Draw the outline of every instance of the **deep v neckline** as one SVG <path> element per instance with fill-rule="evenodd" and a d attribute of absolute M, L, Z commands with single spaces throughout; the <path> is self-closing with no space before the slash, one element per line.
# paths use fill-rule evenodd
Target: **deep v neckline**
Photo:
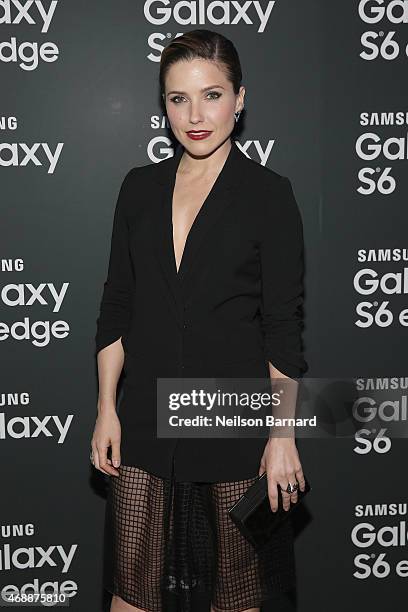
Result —
<path fill-rule="evenodd" d="M 180 262 L 177 269 L 177 262 L 176 257 L 174 235 L 173 206 L 175 186 L 177 178 L 176 176 L 175 182 L 172 194 L 171 201 L 171 238 L 175 272 L 178 278 L 182 266 L 188 240 L 194 226 L 197 222 L 198 217 L 203 209 L 208 198 L 214 186 L 216 181 L 214 181 L 213 185 L 209 191 L 206 197 L 203 201 L 199 209 L 194 218 L 186 237 L 181 255 Z"/>
<path fill-rule="evenodd" d="M 187 246 L 191 235 L 194 231 L 204 213 L 204 210 L 208 201 L 216 186 L 220 182 L 220 178 L 227 160 L 231 154 L 231 150 L 235 143 L 231 143 L 231 147 L 223 164 L 216 178 L 207 194 L 194 218 L 186 237 L 180 260 L 179 266 L 177 269 L 177 262 L 176 258 L 174 236 L 173 205 L 174 195 L 177 177 L 177 171 L 183 154 L 181 154 L 176 165 L 173 183 L 171 187 L 170 200 L 171 245 L 173 265 L 175 273 L 177 278 L 180 278 L 180 272 L 183 266 Z"/>

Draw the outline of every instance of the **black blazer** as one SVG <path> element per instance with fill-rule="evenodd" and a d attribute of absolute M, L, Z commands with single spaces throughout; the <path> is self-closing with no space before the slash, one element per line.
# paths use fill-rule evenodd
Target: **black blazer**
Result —
<path fill-rule="evenodd" d="M 124 372 L 124 393 L 118 409 L 122 430 L 121 457 L 123 465 L 135 465 L 163 477 L 170 477 L 173 458 L 177 480 L 217 481 L 241 479 L 256 476 L 266 439 L 242 438 L 236 439 L 156 438 L 156 377 L 269 377 L 268 360 L 286 376 L 301 377 L 308 369 L 302 350 L 301 341 L 303 290 L 303 233 L 302 220 L 289 179 L 247 157 L 233 140 L 231 149 L 212 189 L 198 213 L 188 236 L 178 274 L 176 268 L 172 231 L 172 199 L 177 167 L 184 149 L 179 143 L 173 156 L 158 163 L 130 169 L 122 184 L 115 211 L 108 274 L 104 286 L 96 332 L 96 353 L 121 337 L 125 353 Z"/>

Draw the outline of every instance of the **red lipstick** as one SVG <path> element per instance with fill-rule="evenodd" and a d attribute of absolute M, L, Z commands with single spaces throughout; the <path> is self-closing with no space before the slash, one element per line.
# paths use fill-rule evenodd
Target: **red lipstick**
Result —
<path fill-rule="evenodd" d="M 200 140 L 208 137 L 212 132 L 210 131 L 205 131 L 199 130 L 201 131 L 192 130 L 187 132 L 187 134 L 191 139 L 196 140 Z"/>

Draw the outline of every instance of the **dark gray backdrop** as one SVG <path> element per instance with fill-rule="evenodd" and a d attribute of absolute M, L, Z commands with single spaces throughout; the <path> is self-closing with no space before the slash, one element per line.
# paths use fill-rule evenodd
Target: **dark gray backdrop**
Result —
<path fill-rule="evenodd" d="M 352 283 L 357 272 L 368 269 L 378 278 L 387 273 L 403 274 L 406 260 L 407 126 L 406 105 L 407 23 L 398 23 L 405 3 L 309 0 L 259 2 L 260 7 L 274 6 L 264 31 L 260 32 L 254 1 L 248 3 L 247 22 L 233 23 L 236 3 L 228 2 L 232 23 L 179 23 L 172 12 L 167 22 L 158 9 L 177 9 L 179 2 L 93 1 L 43 1 L 43 7 L 56 9 L 45 33 L 35 3 L 28 7 L 28 18 L 19 18 L 18 2 L 0 1 L 1 95 L 0 122 L 1 222 L 1 332 L 0 443 L 3 492 L 1 504 L 0 584 L 21 586 L 34 581 L 64 583 L 75 592 L 70 602 L 72 610 L 102 611 L 101 575 L 103 546 L 104 478 L 89 467 L 89 446 L 96 414 L 97 382 L 93 343 L 97 313 L 106 272 L 113 212 L 120 183 L 130 167 L 157 161 L 169 155 L 169 135 L 158 101 L 158 63 L 160 47 L 179 33 L 198 27 L 218 30 L 233 40 L 241 56 L 246 94 L 240 143 L 252 142 L 246 152 L 261 162 L 255 143 L 264 150 L 274 140 L 266 165 L 291 178 L 304 221 L 306 249 L 306 326 L 304 336 L 310 377 L 379 379 L 386 385 L 396 376 L 391 398 L 404 398 L 406 324 L 398 321 L 398 313 L 407 307 L 404 287 L 389 295 L 379 290 L 370 295 L 360 295 Z M 298 440 L 302 463 L 314 491 L 297 516 L 298 597 L 282 606 L 289 610 L 343 610 L 345 605 L 381 611 L 394 595 L 402 597 L 406 564 L 395 565 L 408 557 L 404 532 L 407 498 L 403 483 L 404 440 L 394 440 L 385 454 L 373 443 L 376 433 L 371 431 L 360 437 Z M 358 138 L 374 132 L 382 142 L 391 137 L 405 139 L 404 159 L 361 160 L 355 149 Z M 28 323 L 63 321 L 69 333 L 34 344 L 32 331 L 27 339 L 18 340 L 5 328 L 28 317 Z M 393 193 L 359 194 L 359 171 L 373 168 L 376 181 L 386 167 L 397 182 Z M 357 304 L 368 302 L 364 309 L 373 314 L 384 300 L 394 314 L 394 321 L 384 328 L 375 320 L 367 327 L 358 327 Z M 28 59 L 21 61 L 25 42 L 57 45 L 57 61 L 34 64 Z M 401 125 L 360 125 L 362 113 L 402 113 Z M 358 250 L 400 249 L 393 260 L 359 262 Z M 400 43 L 399 56 L 390 59 L 391 45 L 375 58 L 375 49 L 388 34 Z M 59 311 L 55 313 L 48 283 L 66 292 Z M 45 151 L 60 146 L 60 156 L 51 173 Z M 30 303 L 31 286 L 43 284 L 42 299 Z M 377 503 L 377 516 L 355 516 L 357 504 L 366 512 Z M 360 37 L 365 34 L 375 45 L 366 50 L 372 59 L 360 57 L 365 48 Z M 17 293 L 12 284 L 24 285 L 24 301 L 13 306 Z M 376 565 L 377 561 L 390 562 L 390 573 L 383 577 Z M 37 142 L 35 163 L 24 158 Z M 7 61 L 15 38 L 17 61 Z M 49 560 L 42 564 L 41 548 L 50 548 Z M 63 568 L 62 553 L 73 556 L 68 568 Z M 399 541 L 392 547 L 392 529 L 399 529 Z M 210 9 L 211 1 L 190 2 Z M 383 535 L 371 543 L 366 534 Z M 379 21 L 380 10 L 393 11 Z M 405 503 L 393 514 L 392 504 Z M 16 165 L 9 165 L 14 147 Z M 32 563 L 23 549 L 32 549 Z M 67 424 L 65 437 L 57 430 Z"/>

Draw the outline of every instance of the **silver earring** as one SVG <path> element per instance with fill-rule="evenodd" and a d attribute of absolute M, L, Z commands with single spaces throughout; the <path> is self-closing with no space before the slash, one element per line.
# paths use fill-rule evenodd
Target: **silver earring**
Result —
<path fill-rule="evenodd" d="M 241 112 L 242 111 L 238 111 L 234 113 L 235 118 L 235 122 L 238 122 Z"/>

